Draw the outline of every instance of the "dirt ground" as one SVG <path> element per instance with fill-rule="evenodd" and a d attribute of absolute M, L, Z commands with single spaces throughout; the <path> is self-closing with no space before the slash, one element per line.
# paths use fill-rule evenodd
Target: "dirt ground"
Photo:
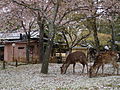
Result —
<path fill-rule="evenodd" d="M 101 69 L 98 76 L 93 78 L 89 78 L 88 74 L 86 72 L 82 74 L 81 71 L 82 71 L 82 67 L 81 64 L 77 63 L 76 66 L 76 73 L 73 74 L 72 69 L 72 65 L 69 66 L 66 74 L 65 75 L 61 75 L 60 72 L 60 68 L 62 64 L 49 63 L 49 72 L 48 74 L 44 74 L 40 73 L 41 69 L 41 64 L 37 64 L 21 65 L 17 67 L 8 65 L 7 64 L 6 69 L 3 70 L 2 67 L 2 63 L 0 66 L 0 90 L 120 90 L 120 74 L 118 75 L 114 74 L 110 74 L 113 72 L 113 69 L 111 65 L 105 65 L 104 75 L 101 75 Z M 120 66 L 120 63 L 119 64 Z"/>

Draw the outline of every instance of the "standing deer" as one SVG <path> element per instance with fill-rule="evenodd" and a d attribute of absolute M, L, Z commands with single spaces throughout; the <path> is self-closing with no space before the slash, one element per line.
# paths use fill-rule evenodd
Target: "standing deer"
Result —
<path fill-rule="evenodd" d="M 75 73 L 75 66 L 76 62 L 80 62 L 83 66 L 82 73 L 84 72 L 84 68 L 86 64 L 87 70 L 88 73 L 88 69 L 87 58 L 85 54 L 86 53 L 84 53 L 80 51 L 76 51 L 76 52 L 71 53 L 67 56 L 66 60 L 63 64 L 61 68 L 61 74 L 65 74 L 67 69 L 70 64 L 73 64 L 73 73 Z"/>
<path fill-rule="evenodd" d="M 89 71 L 90 77 L 92 77 L 96 75 L 97 75 L 99 69 L 102 65 L 102 75 L 103 73 L 104 68 L 103 68 L 105 64 L 112 64 L 114 68 L 114 72 L 112 73 L 115 73 L 115 67 L 117 70 L 117 74 L 120 72 L 118 71 L 119 69 L 118 70 L 119 66 L 117 63 L 117 61 L 119 57 L 118 58 L 118 53 L 113 51 L 107 51 L 99 53 L 96 57 L 96 59 L 93 65 L 94 66 L 91 66 Z M 96 74 L 95 72 L 96 70 Z"/>

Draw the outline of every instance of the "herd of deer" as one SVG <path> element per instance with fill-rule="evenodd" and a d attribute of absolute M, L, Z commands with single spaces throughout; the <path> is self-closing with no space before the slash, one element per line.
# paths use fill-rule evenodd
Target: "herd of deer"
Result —
<path fill-rule="evenodd" d="M 76 52 L 71 53 L 67 56 L 66 60 L 63 64 L 61 68 L 60 66 L 61 70 L 61 74 L 65 74 L 67 69 L 71 63 L 72 65 L 73 63 L 73 74 L 75 71 L 75 65 L 78 61 L 79 62 L 83 65 L 82 74 L 84 71 L 85 65 L 87 69 L 87 73 L 89 74 L 89 77 L 93 77 L 97 75 L 99 68 L 102 67 L 102 75 L 103 73 L 104 68 L 103 68 L 105 64 L 112 64 L 114 68 L 114 74 L 115 72 L 115 68 L 117 71 L 117 75 L 119 72 L 119 65 L 117 63 L 119 57 L 118 52 L 112 51 L 105 51 L 97 53 L 93 56 L 95 57 L 94 60 L 95 58 L 93 65 L 91 66 L 90 67 L 88 71 L 88 63 L 89 59 L 88 61 L 89 58 L 85 55 L 86 54 L 80 51 L 76 51 Z"/>

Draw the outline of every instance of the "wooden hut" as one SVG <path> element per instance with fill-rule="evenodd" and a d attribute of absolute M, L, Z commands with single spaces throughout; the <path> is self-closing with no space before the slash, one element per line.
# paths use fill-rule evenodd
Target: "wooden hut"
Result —
<path fill-rule="evenodd" d="M 11 41 L 13 42 L 5 42 L 4 46 L 5 44 L 4 49 L 4 60 L 8 62 L 10 61 L 14 61 L 13 62 L 17 60 L 19 62 L 27 62 L 26 59 L 26 42 L 23 42 L 19 41 L 21 42 L 15 41 L 17 42 L 13 41 L 15 42 Z M 30 58 L 29 59 L 31 63 L 37 63 L 38 61 L 38 46 L 37 42 L 31 42 L 30 45 Z"/>

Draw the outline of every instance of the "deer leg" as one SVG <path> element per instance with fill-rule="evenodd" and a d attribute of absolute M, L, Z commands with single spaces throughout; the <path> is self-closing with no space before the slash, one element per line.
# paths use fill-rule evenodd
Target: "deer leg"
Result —
<path fill-rule="evenodd" d="M 73 73 L 75 73 L 75 67 L 76 63 L 73 63 Z"/>
<path fill-rule="evenodd" d="M 114 69 L 112 74 L 115 74 L 115 66 L 113 64 L 113 67 Z"/>
<path fill-rule="evenodd" d="M 104 65 L 102 65 L 102 75 L 104 72 Z"/>
<path fill-rule="evenodd" d="M 99 65 L 96 71 L 96 75 L 98 72 L 100 67 Z"/>
<path fill-rule="evenodd" d="M 117 67 L 117 76 L 119 73 L 119 67 Z"/>
<path fill-rule="evenodd" d="M 119 73 L 119 65 L 117 63 L 116 67 L 117 71 L 117 76 Z"/>
<path fill-rule="evenodd" d="M 65 68 L 64 73 L 65 74 L 67 70 L 67 69 L 70 64 L 66 64 L 64 70 Z"/>
<path fill-rule="evenodd" d="M 89 77 L 93 77 L 97 75 L 95 73 L 96 67 L 92 66 L 93 67 L 90 67 L 89 73 Z"/>
<path fill-rule="evenodd" d="M 91 66 L 89 71 L 89 75 L 90 79 L 92 76 L 92 72 L 93 68 Z"/>
<path fill-rule="evenodd" d="M 88 74 L 88 64 L 86 64 L 87 72 Z"/>
<path fill-rule="evenodd" d="M 97 74 L 99 70 L 101 65 L 99 65 L 97 69 L 96 74 Z M 102 75 L 104 71 L 104 65 L 102 65 Z"/>
<path fill-rule="evenodd" d="M 117 70 L 117 74 L 119 74 L 119 65 L 117 63 L 113 63 L 113 69 L 114 67 L 113 74 L 115 73 L 115 67 Z"/>
<path fill-rule="evenodd" d="M 82 73 L 84 73 L 85 64 L 81 64 L 83 65 Z"/>

